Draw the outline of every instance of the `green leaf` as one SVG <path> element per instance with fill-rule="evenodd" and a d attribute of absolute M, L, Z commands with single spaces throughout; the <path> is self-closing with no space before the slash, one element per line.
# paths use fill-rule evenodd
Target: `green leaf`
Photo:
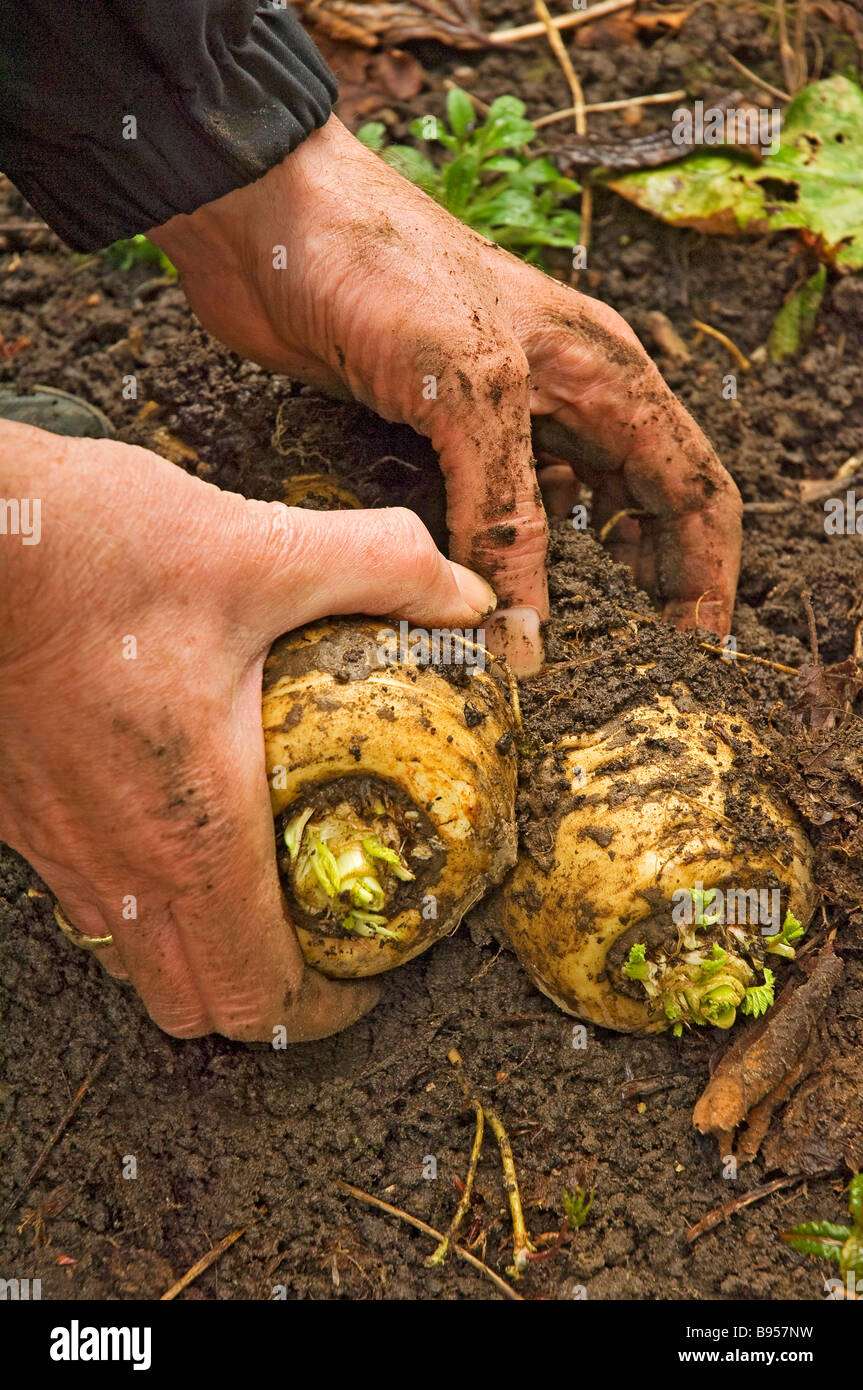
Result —
<path fill-rule="evenodd" d="M 515 188 L 509 187 L 500 192 L 494 199 L 483 206 L 483 216 L 490 226 L 510 227 L 519 226 L 530 227 L 535 220 L 535 204 L 530 195 Z"/>
<path fill-rule="evenodd" d="M 164 252 L 143 234 L 137 234 L 130 238 L 118 240 L 102 250 L 99 255 L 108 265 L 124 271 L 129 270 L 133 265 L 151 263 L 160 270 L 163 275 L 173 278 L 177 276 L 177 270 Z"/>
<path fill-rule="evenodd" d="M 719 971 L 727 960 L 727 952 L 715 942 L 713 944 L 710 958 L 702 961 L 699 974 L 703 978 L 707 978 Z"/>
<path fill-rule="evenodd" d="M 812 335 L 826 285 L 826 267 L 822 264 L 811 278 L 792 295 L 781 308 L 774 321 L 768 340 L 767 349 L 770 360 L 777 363 L 796 354 Z M 784 925 L 779 937 L 768 939 L 788 946 L 795 937 L 788 937 Z M 797 927 L 796 937 L 803 935 L 800 923 L 792 918 Z M 768 941 L 767 950 L 771 949 Z"/>
<path fill-rule="evenodd" d="M 764 984 L 747 989 L 739 1007 L 741 1013 L 757 1018 L 766 1012 L 774 1002 L 774 990 L 775 976 L 769 968 L 764 967 Z"/>
<path fill-rule="evenodd" d="M 380 152 L 384 145 L 386 134 L 386 126 L 381 122 L 369 122 L 356 131 L 356 138 L 368 148 L 376 152 Z"/>
<path fill-rule="evenodd" d="M 453 134 L 447 131 L 443 120 L 437 119 L 432 131 L 429 117 L 416 118 L 409 127 L 416 140 L 434 139 L 453 154 L 438 167 L 415 146 L 395 145 L 386 148 L 382 123 L 370 123 L 361 130 L 365 143 L 376 149 L 388 164 L 420 187 L 456 216 L 484 235 L 533 262 L 540 262 L 540 248 L 552 246 L 570 248 L 578 244 L 582 224 L 577 212 L 560 204 L 580 191 L 576 181 L 562 177 L 549 158 L 528 155 L 524 147 L 536 135 L 534 126 L 524 118 L 525 104 L 517 98 L 505 95 L 494 102 L 485 123 L 478 126 L 472 104 L 465 93 L 453 88 L 447 99 L 447 111 Z M 513 154 L 500 153 L 512 148 Z"/>
<path fill-rule="evenodd" d="M 863 1227 L 863 1171 L 853 1177 L 849 1185 L 849 1209 L 856 1227 Z"/>
<path fill-rule="evenodd" d="M 489 151 L 497 149 L 518 148 L 528 145 L 534 138 L 535 130 L 531 122 L 515 118 L 493 121 L 489 118 L 487 123 L 478 133 L 483 151 Z"/>
<path fill-rule="evenodd" d="M 649 967 L 646 961 L 646 945 L 638 942 L 631 947 L 622 972 L 628 978 L 634 980 L 646 980 L 649 976 Z"/>
<path fill-rule="evenodd" d="M 611 178 L 610 186 L 633 202 L 669 222 L 711 232 L 731 234 L 741 230 L 759 235 L 769 230 L 801 229 L 811 234 L 823 259 L 853 269 L 863 267 L 863 92 L 855 82 L 841 75 L 811 84 L 798 93 L 785 112 L 779 147 L 758 165 L 736 155 L 699 153 L 657 170 L 640 171 Z"/>
<path fill-rule="evenodd" d="M 441 172 L 442 199 L 448 210 L 458 216 L 462 214 L 477 183 L 479 175 L 479 159 L 475 152 L 468 150 L 458 156 L 444 166 Z"/>
<path fill-rule="evenodd" d="M 452 130 L 456 136 L 463 137 L 469 126 L 475 121 L 475 114 L 473 105 L 466 93 L 461 88 L 453 88 L 447 93 L 446 104 L 447 116 Z"/>
<path fill-rule="evenodd" d="M 815 1236 L 835 1239 L 843 1242 L 851 1235 L 851 1230 L 847 1226 L 826 1221 L 800 1223 L 782 1236 L 805 1237 Z"/>
<path fill-rule="evenodd" d="M 491 172 L 520 175 L 522 171 L 522 164 L 518 159 L 510 156 L 493 156 L 484 160 L 482 167 L 483 173 Z"/>
<path fill-rule="evenodd" d="M 571 1193 L 566 1189 L 563 1190 L 562 1199 L 567 1226 L 573 1230 L 578 1230 L 583 1226 L 593 1205 L 595 1194 L 593 1189 L 589 1193 L 577 1186 L 575 1191 Z"/>
<path fill-rule="evenodd" d="M 526 110 L 526 104 L 518 98 L 511 95 L 503 95 L 492 102 L 487 115 L 486 124 L 505 119 L 517 119 L 523 117 Z"/>
<path fill-rule="evenodd" d="M 832 1227 L 830 1231 L 826 1229 L 830 1223 L 806 1223 L 782 1234 L 781 1239 L 800 1253 L 830 1260 L 840 1261 L 844 1241 L 848 1236 L 841 1233 L 847 1229 L 840 1227 Z"/>
<path fill-rule="evenodd" d="M 840 1257 L 840 1270 L 843 1276 L 852 1271 L 858 1279 L 863 1277 L 863 1237 L 853 1232 L 844 1243 Z"/>
<path fill-rule="evenodd" d="M 439 185 L 439 174 L 434 164 L 418 150 L 410 146 L 394 145 L 383 151 L 382 158 L 391 167 L 427 192 L 435 196 Z"/>

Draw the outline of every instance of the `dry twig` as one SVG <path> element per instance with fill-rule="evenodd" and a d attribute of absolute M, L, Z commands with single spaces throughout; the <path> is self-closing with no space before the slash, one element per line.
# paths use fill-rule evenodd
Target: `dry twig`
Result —
<path fill-rule="evenodd" d="M 586 114 L 619 110 L 650 105 L 668 104 L 674 101 L 685 100 L 687 94 L 684 88 L 676 91 L 644 95 L 637 97 L 619 99 L 603 102 L 585 104 L 583 109 Z M 534 127 L 538 129 L 575 115 L 576 107 L 569 107 L 539 118 L 533 121 Z"/>
<path fill-rule="evenodd" d="M 0 1216 L 0 1221 L 4 1220 L 13 1209 L 17 1205 L 25 1198 L 43 1171 L 52 1151 L 61 1140 L 87 1092 L 101 1074 L 108 1060 L 109 1053 L 105 1053 L 100 1056 L 88 1077 L 82 1082 L 70 1103 L 60 1122 L 32 1167 L 18 1193 L 14 1194 Z"/>
<path fill-rule="evenodd" d="M 740 73 L 752 81 L 760 88 L 782 101 L 789 102 L 791 98 L 790 94 L 774 86 L 747 67 L 731 53 L 726 52 L 725 57 Z"/>
<path fill-rule="evenodd" d="M 408 1224 L 441 1243 L 445 1237 L 442 1233 L 417 1217 L 358 1188 L 342 1180 L 337 1180 L 335 1185 L 337 1189 Z M 493 1283 L 504 1296 L 512 1300 L 523 1301 L 522 1296 L 491 1269 L 469 1251 L 457 1244 L 453 1244 L 452 1248 L 455 1253 Z"/>
<path fill-rule="evenodd" d="M 795 69 L 796 65 L 794 51 L 789 41 L 787 21 L 785 6 L 785 0 L 776 0 L 776 5 L 780 54 L 786 85 L 791 93 L 795 93 Z"/>
<path fill-rule="evenodd" d="M 553 23 L 552 17 L 544 0 L 534 0 L 534 8 L 544 27 L 551 48 L 565 76 L 573 98 L 573 113 L 574 129 L 577 136 L 584 137 L 588 131 L 583 88 L 558 30 Z M 592 190 L 588 174 L 584 176 L 582 183 L 580 239 L 586 255 L 589 249 L 591 236 L 592 208 Z M 571 286 L 576 287 L 578 279 L 578 269 L 574 268 L 570 280 Z"/>
<path fill-rule="evenodd" d="M 824 1172 L 815 1174 L 801 1174 L 775 1179 L 740 1196 L 732 1199 L 712 1211 L 689 1229 L 686 1234 L 686 1241 L 691 1244 L 723 1222 L 738 1211 L 770 1195 L 774 1192 L 800 1182 L 809 1177 L 826 1175 Z"/>
<path fill-rule="evenodd" d="M 750 371 L 750 362 L 732 340 L 723 332 L 693 317 L 692 325 L 701 332 L 713 338 L 721 344 L 731 353 L 741 370 Z"/>
<path fill-rule="evenodd" d="M 622 10 L 633 8 L 638 0 L 601 0 L 601 3 L 591 5 L 589 9 L 565 15 L 552 17 L 551 23 L 556 30 L 578 27 Z M 490 33 L 486 40 L 493 45 L 505 45 L 525 40 L 541 37 L 546 31 L 545 23 L 540 21 Z"/>
<path fill-rule="evenodd" d="M 244 1228 L 239 1228 L 226 1235 L 221 1241 L 199 1260 L 161 1296 L 160 1301 L 171 1301 L 212 1264 L 244 1234 Z"/>

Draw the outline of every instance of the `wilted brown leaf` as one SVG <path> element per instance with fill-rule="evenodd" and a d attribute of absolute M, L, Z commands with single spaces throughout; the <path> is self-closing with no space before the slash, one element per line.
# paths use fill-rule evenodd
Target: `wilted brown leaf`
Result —
<path fill-rule="evenodd" d="M 487 40 L 478 6 L 471 0 L 368 0 L 296 0 L 304 25 L 313 31 L 316 39 L 321 32 L 338 41 L 348 40 L 369 48 L 380 43 L 391 47 L 412 40 L 434 38 L 455 48 L 472 49 L 484 47 Z"/>
<path fill-rule="evenodd" d="M 592 22 L 577 30 L 574 41 L 577 48 L 601 51 L 635 44 L 637 40 L 637 32 L 632 11 L 619 15 L 614 15 Z"/>
<path fill-rule="evenodd" d="M 850 4 L 842 0 L 820 0 L 815 8 L 838 26 L 851 35 L 859 49 L 863 52 L 863 15 Z"/>
<path fill-rule="evenodd" d="M 841 662 L 826 667 L 819 663 L 802 666 L 798 672 L 799 698 L 791 709 L 800 722 L 808 722 L 811 728 L 819 730 L 828 730 L 834 727 L 846 704 L 854 702 L 863 689 L 863 670 L 852 656 Z"/>
<path fill-rule="evenodd" d="M 819 1065 L 817 1071 L 797 1091 L 773 1129 L 764 1146 L 764 1160 L 769 1168 L 781 1168 L 784 1172 L 810 1174 L 821 1169 L 845 1166 L 852 1171 L 863 1168 L 863 1108 L 860 1103 L 860 1059 L 851 1052 L 831 1051 Z"/>
<path fill-rule="evenodd" d="M 661 28 L 666 28 L 673 32 L 679 31 L 687 21 L 693 12 L 694 5 L 684 9 L 675 11 L 662 11 L 654 13 L 636 14 L 634 18 L 635 27 L 651 32 Z"/>
<path fill-rule="evenodd" d="M 375 114 L 392 101 L 409 101 L 422 89 L 425 79 L 424 69 L 414 56 L 397 48 L 373 52 L 366 48 L 358 48 L 350 43 L 339 42 L 323 33 L 316 36 L 319 49 L 340 82 L 336 113 L 350 126 Z"/>

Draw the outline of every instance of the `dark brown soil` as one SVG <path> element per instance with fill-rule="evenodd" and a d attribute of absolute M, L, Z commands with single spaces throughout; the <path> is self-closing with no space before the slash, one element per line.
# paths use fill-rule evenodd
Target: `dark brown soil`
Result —
<path fill-rule="evenodd" d="M 765 1159 L 724 1180 L 716 1144 L 692 1129 L 692 1109 L 725 1042 L 706 1030 L 679 1040 L 619 1036 L 589 1027 L 587 1049 L 573 1047 L 573 1022 L 535 991 L 511 954 L 495 946 L 492 901 L 458 934 L 387 978 L 377 1011 L 340 1037 L 279 1052 L 212 1039 L 179 1043 L 157 1032 L 136 998 L 58 934 L 42 885 L 17 855 L 0 851 L 0 920 L 7 1061 L 2 1084 L 4 1197 L 21 1184 L 80 1083 L 105 1051 L 108 1063 L 31 1192 L 21 1193 L 0 1231 L 0 1270 L 43 1279 L 43 1298 L 154 1298 L 227 1232 L 244 1226 L 246 1235 L 182 1297 L 270 1299 L 277 1284 L 292 1298 L 491 1298 L 493 1288 L 459 1262 L 426 1270 L 427 1239 L 333 1190 L 342 1178 L 444 1228 L 455 1208 L 473 1133 L 447 1053 L 455 1046 L 509 1127 L 533 1233 L 560 1228 L 563 1188 L 596 1187 L 595 1208 L 569 1245 L 532 1266 L 520 1286 L 526 1297 L 606 1299 L 820 1298 L 826 1271 L 780 1245 L 777 1233 L 803 1219 L 843 1220 L 848 1163 L 863 1159 L 843 1137 L 861 1106 L 856 1056 L 863 1041 L 863 767 L 859 721 L 824 735 L 794 720 L 795 679 L 758 664 L 735 669 L 660 626 L 627 624 L 621 609 L 650 613 L 649 603 L 591 539 L 560 523 L 553 534 L 551 661 L 604 654 L 595 664 L 544 679 L 523 694 L 532 738 L 551 738 L 579 720 L 598 722 L 640 695 L 635 660 L 659 662 L 659 681 L 684 676 L 701 699 L 744 709 L 772 742 L 779 770 L 815 840 L 825 905 L 812 934 L 834 932 L 847 969 L 822 1026 L 820 1076 L 772 1130 Z M 109 271 L 100 261 L 82 266 L 48 234 L 17 242 L 9 235 L 0 271 L 0 327 L 7 343 L 29 336 L 31 345 L 0 364 L 0 383 L 49 383 L 93 400 L 112 418 L 122 439 L 171 452 L 165 429 L 198 455 L 181 461 L 222 487 L 273 499 L 288 472 L 331 472 L 348 481 L 367 505 L 409 502 L 442 540 L 442 490 L 433 455 L 418 437 L 242 363 L 195 328 L 179 288 L 153 282 L 153 270 Z M 668 379 L 707 430 L 748 503 L 781 500 L 791 479 L 829 477 L 859 448 L 863 421 L 863 280 L 833 282 L 812 343 L 797 361 L 738 373 L 738 400 L 723 400 L 722 375 L 736 368 L 719 343 L 703 341 L 687 366 L 662 364 Z M 814 264 L 791 238 L 747 243 L 670 230 L 600 191 L 589 289 L 622 312 L 651 348 L 645 317 L 660 308 L 691 342 L 693 317 L 715 324 L 749 355 L 763 343 L 784 295 Z M 748 511 L 736 630 L 740 650 L 798 667 L 808 659 L 801 587 L 810 591 L 825 661 L 847 658 L 863 613 L 863 538 L 825 536 L 820 503 L 779 512 Z M 650 35 L 633 46 L 576 50 L 589 101 L 677 86 L 710 97 L 742 81 L 716 57 L 723 42 L 774 82 L 781 78 L 760 12 L 702 6 L 680 34 Z M 517 90 L 534 116 L 568 104 L 567 87 L 542 43 L 487 56 L 418 48 L 433 74 L 410 110 L 391 101 L 394 128 L 420 110 L 440 110 L 441 79 L 451 73 L 483 99 Z M 504 1191 L 489 1135 L 474 1210 L 488 1263 L 501 1272 L 510 1261 Z M 774 1175 L 831 1170 L 746 1209 L 690 1247 L 684 1232 L 709 1211 Z M 849 69 L 857 51 L 835 28 L 823 29 L 825 71 Z M 71 1185 L 60 1213 L 16 1231 L 24 1209 L 42 1206 L 61 1184 Z M 523 0 L 501 0 L 495 11 L 517 23 L 533 17 Z M 142 385 L 138 401 L 121 400 L 120 379 L 133 371 Z M 1 202 L 8 217 L 33 216 L 8 189 Z M 137 1178 L 123 1177 L 128 1155 L 137 1158 Z M 135 419 L 150 398 L 160 413 Z M 596 128 L 623 133 L 616 116 Z"/>

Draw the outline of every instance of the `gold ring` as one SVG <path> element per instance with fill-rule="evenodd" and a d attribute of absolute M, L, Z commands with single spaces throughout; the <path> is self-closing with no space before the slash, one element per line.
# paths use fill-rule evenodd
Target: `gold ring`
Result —
<path fill-rule="evenodd" d="M 95 951 L 114 945 L 114 939 L 112 934 L 97 937 L 85 935 L 69 922 L 64 915 L 58 903 L 54 903 L 54 916 L 57 924 L 65 936 L 78 947 L 88 950 Z"/>

